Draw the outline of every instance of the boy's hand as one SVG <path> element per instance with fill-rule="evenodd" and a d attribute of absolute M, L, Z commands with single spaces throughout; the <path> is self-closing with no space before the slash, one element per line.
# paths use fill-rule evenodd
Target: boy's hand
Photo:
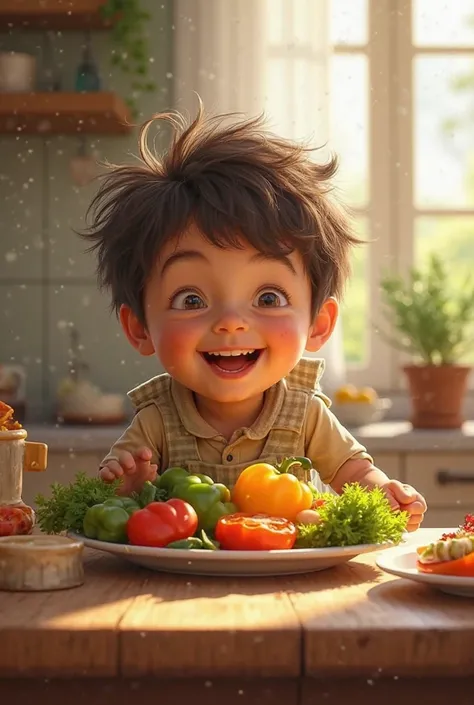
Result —
<path fill-rule="evenodd" d="M 133 454 L 127 451 L 119 451 L 117 460 L 111 460 L 99 470 L 99 477 L 105 482 L 111 483 L 116 479 L 121 479 L 122 481 L 117 491 L 118 494 L 128 496 L 134 491 L 139 492 L 147 480 L 152 481 L 156 478 L 157 472 L 157 465 L 150 462 L 152 455 L 150 448 L 143 447 Z"/>
<path fill-rule="evenodd" d="M 407 531 L 414 531 L 418 529 L 423 520 L 423 516 L 427 509 L 427 505 L 424 497 L 409 485 L 400 482 L 396 480 L 391 480 L 380 487 L 386 494 L 392 508 L 408 512 L 409 516 Z"/>

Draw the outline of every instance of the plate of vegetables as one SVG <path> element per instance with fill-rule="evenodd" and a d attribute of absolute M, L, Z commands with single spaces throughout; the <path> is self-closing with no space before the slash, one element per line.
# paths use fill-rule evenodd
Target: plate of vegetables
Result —
<path fill-rule="evenodd" d="M 426 584 L 445 593 L 467 597 L 474 597 L 474 515 L 467 514 L 463 524 L 456 529 L 444 531 L 440 536 L 438 529 L 433 536 L 433 541 L 422 546 L 391 550 L 378 557 L 376 563 L 380 568 L 388 573 L 417 582 Z"/>
<path fill-rule="evenodd" d="M 402 540 L 408 518 L 405 512 L 393 512 L 382 490 L 377 488 L 369 491 L 356 484 L 347 485 L 341 495 L 320 492 L 310 483 L 300 481 L 290 470 L 296 463 L 308 468 L 311 462 L 304 458 L 290 458 L 275 466 L 259 462 L 243 470 L 232 490 L 206 475 L 189 473 L 185 468 L 169 468 L 152 483 L 147 481 L 140 493 L 127 497 L 118 495 L 119 483 L 109 485 L 80 473 L 69 486 L 52 485 L 52 497 L 36 497 L 38 525 L 47 533 L 65 532 L 83 541 L 86 546 L 111 553 L 152 570 L 203 575 L 274 575 L 303 573 L 322 570 L 347 561 L 360 554 L 392 547 Z"/>

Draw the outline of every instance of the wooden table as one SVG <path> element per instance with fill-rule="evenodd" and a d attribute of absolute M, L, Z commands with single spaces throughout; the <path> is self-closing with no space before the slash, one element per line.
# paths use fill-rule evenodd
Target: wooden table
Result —
<path fill-rule="evenodd" d="M 27 705 L 37 702 L 58 705 L 146 704 L 173 705 L 201 704 L 290 705 L 393 703 L 439 705 L 471 705 L 474 701 L 474 600 L 452 597 L 382 573 L 375 566 L 374 553 L 322 573 L 276 578 L 215 578 L 161 574 L 141 569 L 106 554 L 87 550 L 85 562 L 86 580 L 82 587 L 67 591 L 44 593 L 0 593 L 0 704 Z M 416 536 L 416 542 L 423 542 L 433 530 L 421 530 Z"/>

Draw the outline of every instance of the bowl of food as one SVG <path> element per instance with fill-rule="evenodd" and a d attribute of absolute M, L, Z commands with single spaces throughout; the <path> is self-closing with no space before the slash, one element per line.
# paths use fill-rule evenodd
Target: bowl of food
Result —
<path fill-rule="evenodd" d="M 331 409 L 342 424 L 352 427 L 359 427 L 378 422 L 384 418 L 387 412 L 391 408 L 392 404 L 391 399 L 379 397 L 376 391 L 372 388 L 366 387 L 358 388 L 353 385 L 347 385 L 340 388 L 336 391 Z"/>

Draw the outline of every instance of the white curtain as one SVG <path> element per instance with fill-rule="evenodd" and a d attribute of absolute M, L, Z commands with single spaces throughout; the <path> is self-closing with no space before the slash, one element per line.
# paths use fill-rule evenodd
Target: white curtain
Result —
<path fill-rule="evenodd" d="M 174 0 L 174 87 L 176 108 L 194 115 L 196 108 L 195 92 L 200 95 L 207 110 L 214 112 L 239 111 L 252 116 L 265 110 L 273 130 L 287 137 L 298 139 L 310 139 L 319 145 L 327 141 L 329 133 L 328 122 L 328 0 Z"/>

